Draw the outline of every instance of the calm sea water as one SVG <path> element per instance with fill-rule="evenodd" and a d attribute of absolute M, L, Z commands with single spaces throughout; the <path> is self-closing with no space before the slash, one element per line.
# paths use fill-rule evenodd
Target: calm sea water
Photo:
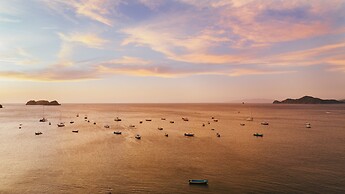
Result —
<path fill-rule="evenodd" d="M 52 124 L 37 122 L 43 115 L 43 106 L 28 106 L 11 104 L 0 110 L 0 193 L 214 193 L 345 193 L 345 105 L 286 105 L 256 104 L 82 104 L 66 104 L 59 107 L 45 107 L 44 114 Z M 196 186 L 187 184 L 189 179 L 209 179 L 209 186 Z M 183 137 L 185 132 L 194 132 L 196 137 Z M 257 132 L 265 134 L 263 138 L 257 138 L 252 135 Z M 58 128 L 56 124 L 61 121 L 66 123 L 66 127 Z M 122 130 L 122 135 L 113 135 L 115 130 Z M 143 138 L 139 141 L 133 137 L 139 133 Z M 305 128 L 305 122 L 311 123 L 312 128 Z M 255 121 L 245 121 L 251 114 Z M 116 116 L 122 118 L 121 122 L 113 121 Z M 268 126 L 260 125 L 262 121 L 270 122 Z M 43 135 L 35 136 L 35 131 L 41 131 Z M 188 117 L 189 121 L 183 121 L 180 117 Z M 83 120 L 86 114 L 90 122 Z M 79 133 L 72 133 L 71 130 L 79 130 Z M 109 130 L 103 127 L 110 124 Z M 212 116 L 220 121 L 214 122 Z M 221 137 L 217 138 L 216 133 L 220 133 Z M 151 123 L 144 119 L 152 119 Z M 165 128 L 161 132 L 158 127 Z M 128 126 L 134 124 L 134 129 Z M 167 132 L 170 137 L 164 137 Z M 171 119 L 176 123 L 170 124 Z M 140 119 L 145 122 L 139 124 Z M 22 128 L 18 129 L 21 122 Z"/>

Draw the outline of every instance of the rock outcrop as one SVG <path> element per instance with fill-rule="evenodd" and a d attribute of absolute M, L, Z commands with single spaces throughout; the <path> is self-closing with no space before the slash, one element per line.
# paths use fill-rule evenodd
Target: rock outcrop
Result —
<path fill-rule="evenodd" d="M 50 102 L 46 100 L 42 100 L 34 101 L 36 100 L 31 100 L 27 102 L 26 105 L 44 105 L 53 106 L 62 105 L 60 104 L 55 100 Z"/>
<path fill-rule="evenodd" d="M 297 99 L 291 99 L 289 98 L 285 100 L 281 101 L 276 100 L 272 103 L 275 104 L 338 104 L 345 103 L 345 102 L 340 101 L 332 99 L 322 99 L 309 96 L 304 96 L 304 97 Z"/>

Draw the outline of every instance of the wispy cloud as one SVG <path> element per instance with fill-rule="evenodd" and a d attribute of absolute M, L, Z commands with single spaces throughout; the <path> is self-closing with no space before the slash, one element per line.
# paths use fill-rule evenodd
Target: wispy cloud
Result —
<path fill-rule="evenodd" d="M 120 3 L 120 1 L 118 0 L 105 0 L 101 1 L 97 0 L 72 0 L 68 1 L 62 0 L 45 0 L 46 5 L 51 9 L 55 10 L 56 12 L 66 16 L 66 12 L 70 10 L 72 10 L 76 16 L 82 16 L 109 26 L 113 26 L 113 20 L 111 19 L 111 15 L 114 14 L 116 5 Z"/>

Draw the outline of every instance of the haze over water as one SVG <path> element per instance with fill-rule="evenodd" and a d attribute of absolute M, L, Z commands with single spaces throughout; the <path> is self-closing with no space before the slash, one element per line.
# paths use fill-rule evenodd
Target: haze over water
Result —
<path fill-rule="evenodd" d="M 52 124 L 38 122 L 43 115 L 42 106 L 31 106 L 8 104 L 0 112 L 0 193 L 133 193 L 137 192 L 156 193 L 345 193 L 345 109 L 345 105 L 299 105 L 241 104 L 65 104 L 55 107 L 45 107 L 44 115 Z M 209 186 L 195 186 L 187 184 L 189 179 L 209 179 Z M 184 137 L 184 132 L 193 132 L 196 137 Z M 264 133 L 264 138 L 255 138 L 252 133 Z M 62 128 L 57 127 L 57 122 L 65 122 L 66 126 Z M 143 138 L 139 141 L 133 137 L 139 133 Z M 305 128 L 305 122 L 311 123 L 312 128 Z M 122 118 L 121 122 L 113 121 L 116 116 Z M 122 135 L 113 135 L 116 130 L 122 131 Z M 260 125 L 262 121 L 270 122 L 268 126 Z M 189 117 L 189 122 L 183 121 L 181 117 Z M 36 131 L 41 131 L 43 135 L 35 136 Z M 252 115 L 255 121 L 246 121 Z M 86 114 L 90 122 L 83 120 Z M 220 121 L 212 122 L 212 116 Z M 72 133 L 72 130 L 79 130 L 79 133 Z M 104 128 L 104 125 L 110 125 L 109 129 Z M 220 133 L 221 137 L 216 137 L 216 133 Z M 22 122 L 22 129 L 17 128 Z M 132 123 L 136 128 L 129 128 Z M 164 127 L 161 132 L 157 127 Z M 152 119 L 151 123 L 144 119 Z M 245 122 L 245 127 L 239 124 Z M 170 137 L 164 137 L 167 132 Z M 170 124 L 171 119 L 176 123 Z M 167 120 L 160 120 L 163 116 Z M 69 124 L 73 120 L 75 124 Z M 143 123 L 139 124 L 140 119 Z"/>

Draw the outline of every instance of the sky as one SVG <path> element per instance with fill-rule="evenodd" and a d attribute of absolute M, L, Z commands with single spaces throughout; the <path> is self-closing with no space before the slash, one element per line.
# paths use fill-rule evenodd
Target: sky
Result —
<path fill-rule="evenodd" d="M 31 99 L 57 100 L 63 103 L 148 103 L 233 102 L 237 100 L 298 98 L 307 95 L 323 98 L 345 99 L 345 0 L 168 0 L 4 0 L 0 0 L 0 103 L 24 103 Z"/>

